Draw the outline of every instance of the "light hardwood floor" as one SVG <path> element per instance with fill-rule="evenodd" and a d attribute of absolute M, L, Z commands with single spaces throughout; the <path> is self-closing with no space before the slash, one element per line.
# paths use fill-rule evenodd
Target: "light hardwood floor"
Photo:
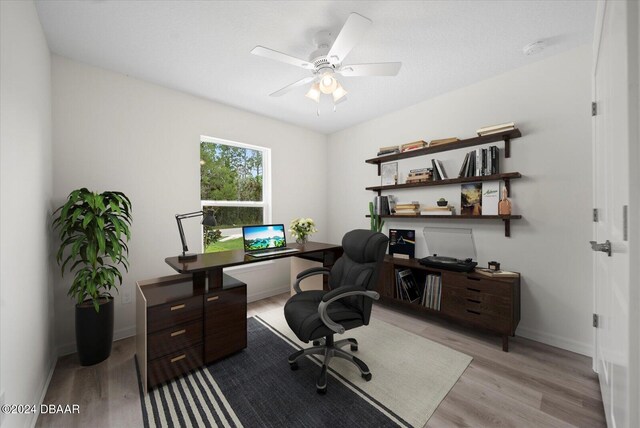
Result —
<path fill-rule="evenodd" d="M 473 361 L 440 405 L 425 427 L 590 427 L 606 426 L 597 378 L 592 371 L 590 358 L 533 341 L 517 337 L 510 339 L 510 353 L 501 352 L 501 339 L 487 334 L 475 333 L 442 320 L 433 320 L 405 314 L 383 305 L 374 305 L 373 316 L 394 325 L 472 356 Z M 133 427 L 142 426 L 138 387 L 134 365 L 132 361 L 135 351 L 135 337 L 114 342 L 112 355 L 107 361 L 91 367 L 80 367 L 74 354 L 59 359 L 44 402 L 48 404 L 80 404 L 81 415 L 40 415 L 37 427 Z M 288 293 L 248 304 L 248 317 L 284 306 Z"/>

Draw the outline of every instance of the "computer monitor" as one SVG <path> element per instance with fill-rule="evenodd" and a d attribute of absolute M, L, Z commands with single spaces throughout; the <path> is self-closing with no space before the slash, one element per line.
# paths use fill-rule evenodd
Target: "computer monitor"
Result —
<path fill-rule="evenodd" d="M 263 225 L 243 226 L 243 239 L 245 252 L 251 252 L 286 247 L 286 240 L 284 226 L 283 224 L 274 224 L 270 225 Z"/>

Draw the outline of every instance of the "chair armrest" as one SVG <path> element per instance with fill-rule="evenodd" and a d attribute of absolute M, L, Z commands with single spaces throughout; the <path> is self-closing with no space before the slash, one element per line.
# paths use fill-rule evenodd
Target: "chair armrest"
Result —
<path fill-rule="evenodd" d="M 301 272 L 296 276 L 296 280 L 294 284 L 294 289 L 298 294 L 302 291 L 299 284 L 303 280 L 309 277 L 320 274 L 326 275 L 330 275 L 330 269 L 323 267 L 314 267 L 305 270 Z"/>
<path fill-rule="evenodd" d="M 323 323 L 332 330 L 337 333 L 342 334 L 345 332 L 344 326 L 335 322 L 328 316 L 327 309 L 331 303 L 342 298 L 352 296 L 364 296 L 374 300 L 378 300 L 380 296 L 378 292 L 367 290 L 359 286 L 342 286 L 325 294 L 318 307 L 318 312 Z"/>

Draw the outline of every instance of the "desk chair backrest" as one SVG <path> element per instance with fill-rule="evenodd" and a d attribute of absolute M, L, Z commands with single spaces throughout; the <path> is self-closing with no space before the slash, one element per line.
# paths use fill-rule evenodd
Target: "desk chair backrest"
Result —
<path fill-rule="evenodd" d="M 331 270 L 329 284 L 332 290 L 344 285 L 357 285 L 369 290 L 375 289 L 386 251 L 388 239 L 384 234 L 368 230 L 359 229 L 348 232 L 343 238 L 342 243 L 344 253 L 336 262 Z M 356 296 L 343 299 L 342 301 L 361 311 L 366 325 L 369 321 L 372 304 L 372 299 Z"/>

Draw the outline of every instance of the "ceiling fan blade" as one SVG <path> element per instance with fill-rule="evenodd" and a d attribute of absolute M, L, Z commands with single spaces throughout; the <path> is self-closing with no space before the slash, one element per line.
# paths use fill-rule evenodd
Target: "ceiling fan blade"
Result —
<path fill-rule="evenodd" d="M 270 94 L 270 96 L 275 97 L 277 97 L 285 94 L 298 87 L 314 81 L 317 78 L 314 76 L 309 76 L 287 86 L 275 92 Z"/>
<path fill-rule="evenodd" d="M 401 62 L 391 62 L 389 63 L 357 64 L 342 66 L 338 73 L 344 76 L 350 77 L 361 76 L 394 76 L 398 74 L 402 64 Z"/>
<path fill-rule="evenodd" d="M 262 46 L 255 46 L 251 51 L 252 54 L 283 62 L 306 69 L 313 70 L 315 66 L 307 61 L 306 61 Z"/>
<path fill-rule="evenodd" d="M 327 55 L 327 58 L 331 64 L 338 64 L 342 62 L 361 38 L 372 22 L 370 19 L 356 13 L 351 13 L 340 32 Z"/>

